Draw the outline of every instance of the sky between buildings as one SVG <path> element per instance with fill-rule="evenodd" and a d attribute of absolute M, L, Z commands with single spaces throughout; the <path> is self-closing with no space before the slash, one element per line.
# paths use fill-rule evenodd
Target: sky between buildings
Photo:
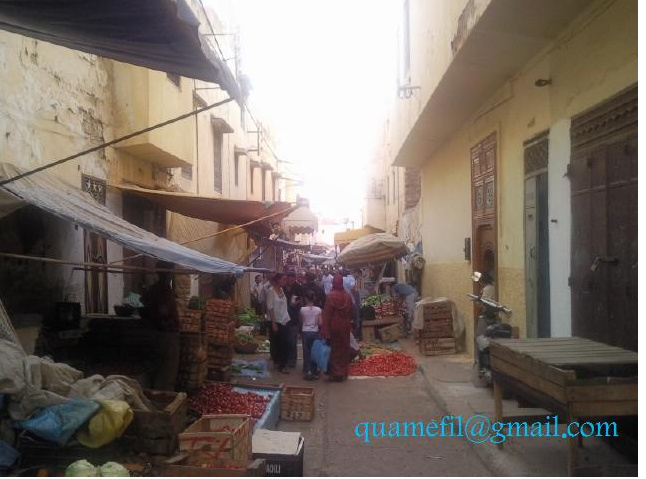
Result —
<path fill-rule="evenodd" d="M 396 61 L 398 21 L 402 3 L 398 0 L 236 0 L 233 7 L 240 23 L 243 70 L 251 79 L 253 86 L 250 104 L 259 116 L 268 120 L 276 137 L 276 150 L 280 158 L 296 163 L 287 167 L 305 180 L 300 193 L 311 200 L 311 209 L 321 216 L 342 220 L 347 217 L 359 227 L 361 219 L 360 211 L 365 191 L 366 167 L 374 155 L 375 141 L 381 131 L 386 112 L 396 91 L 397 65 Z"/>

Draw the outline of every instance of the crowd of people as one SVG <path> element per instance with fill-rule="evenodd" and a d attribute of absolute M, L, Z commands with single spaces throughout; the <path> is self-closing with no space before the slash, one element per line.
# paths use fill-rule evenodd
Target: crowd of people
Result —
<path fill-rule="evenodd" d="M 297 344 L 299 331 L 301 335 L 303 354 L 303 375 L 305 379 L 319 379 L 319 372 L 316 365 L 311 359 L 311 351 L 316 339 L 324 339 L 331 349 L 327 373 L 329 381 L 342 381 L 347 379 L 350 361 L 359 353 L 355 335 L 360 338 L 361 330 L 360 305 L 361 301 L 358 286 L 359 271 L 347 271 L 331 269 L 323 269 L 318 271 L 309 271 L 302 275 L 297 276 L 295 272 L 280 273 L 270 276 L 256 275 L 252 294 L 252 301 L 257 313 L 264 319 L 264 328 L 270 337 L 270 356 L 277 370 L 285 374 L 289 374 L 288 368 L 295 367 L 297 358 Z"/>

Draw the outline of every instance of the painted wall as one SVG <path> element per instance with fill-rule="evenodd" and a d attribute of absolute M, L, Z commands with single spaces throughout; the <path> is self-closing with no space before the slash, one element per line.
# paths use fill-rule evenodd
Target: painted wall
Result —
<path fill-rule="evenodd" d="M 471 264 L 463 259 L 463 239 L 471 236 L 470 148 L 491 133 L 496 133 L 498 141 L 497 180 L 498 226 L 498 298 L 514 310 L 511 322 L 519 327 L 521 337 L 525 335 L 524 220 L 524 183 L 523 142 L 543 131 L 550 129 L 549 173 L 550 217 L 559 222 L 550 224 L 551 307 L 553 335 L 570 335 L 570 295 L 568 290 L 570 235 L 569 200 L 569 182 L 563 176 L 569 157 L 569 119 L 629 86 L 637 81 L 637 1 L 609 2 L 600 1 L 593 3 L 547 46 L 533 58 L 476 111 L 422 167 L 421 229 L 427 262 L 424 271 L 423 296 L 447 296 L 455 301 L 467 322 L 466 347 L 472 348 L 473 315 L 471 302 L 466 301 L 465 294 L 471 290 Z M 534 84 L 537 78 L 551 78 L 553 84 L 539 89 Z M 437 70 L 442 71 L 446 58 L 440 54 L 437 58 Z M 394 119 L 407 115 L 403 106 L 393 114 Z M 432 32 L 433 20 L 424 19 Z M 444 12 L 451 24 L 451 12 Z"/>

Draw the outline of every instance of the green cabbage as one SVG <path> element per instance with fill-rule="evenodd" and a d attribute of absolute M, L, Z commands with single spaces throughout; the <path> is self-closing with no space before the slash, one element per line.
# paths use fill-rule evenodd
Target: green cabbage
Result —
<path fill-rule="evenodd" d="M 108 462 L 99 467 L 100 477 L 130 477 L 129 471 L 123 466 L 115 462 Z"/>
<path fill-rule="evenodd" d="M 99 471 L 97 468 L 86 460 L 79 460 L 69 465 L 66 470 L 65 475 L 67 477 L 100 477 Z"/>

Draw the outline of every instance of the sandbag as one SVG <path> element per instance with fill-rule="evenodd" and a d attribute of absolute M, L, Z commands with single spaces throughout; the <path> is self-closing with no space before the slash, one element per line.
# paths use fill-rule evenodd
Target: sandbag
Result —
<path fill-rule="evenodd" d="M 109 443 L 118 438 L 123 434 L 132 421 L 134 415 L 131 407 L 125 401 L 107 400 L 97 400 L 101 408 L 83 429 L 79 430 L 76 437 L 80 443 L 87 447 L 98 448 Z"/>

